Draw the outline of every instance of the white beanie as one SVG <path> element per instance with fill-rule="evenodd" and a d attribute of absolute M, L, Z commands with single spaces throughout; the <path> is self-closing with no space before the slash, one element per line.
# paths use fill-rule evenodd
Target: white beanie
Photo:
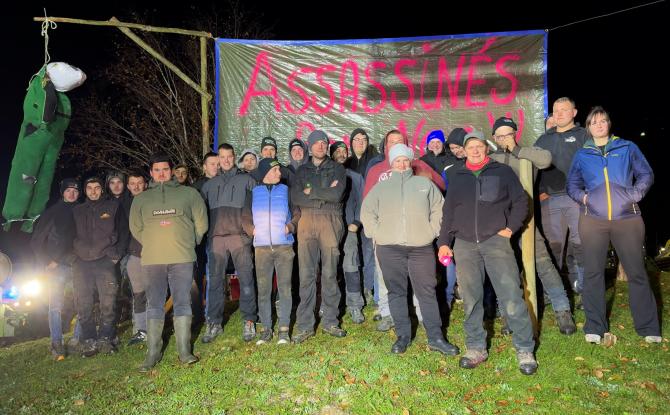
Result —
<path fill-rule="evenodd" d="M 412 149 L 406 145 L 401 143 L 393 145 L 389 151 L 389 164 L 393 163 L 394 159 L 400 156 L 406 156 L 411 162 L 414 158 L 414 153 Z"/>

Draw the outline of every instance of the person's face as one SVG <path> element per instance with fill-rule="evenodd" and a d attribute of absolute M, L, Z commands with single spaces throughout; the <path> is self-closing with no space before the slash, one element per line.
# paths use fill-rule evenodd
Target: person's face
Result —
<path fill-rule="evenodd" d="M 602 114 L 596 114 L 591 120 L 589 126 L 588 126 L 590 134 L 595 138 L 609 138 L 609 119 Z"/>
<path fill-rule="evenodd" d="M 393 145 L 401 143 L 404 143 L 404 138 L 401 134 L 395 133 L 391 133 L 387 138 L 387 147 L 389 151 L 391 149 Z"/>
<path fill-rule="evenodd" d="M 469 139 L 464 148 L 466 155 L 467 161 L 473 164 L 478 164 L 482 162 L 485 158 L 487 154 L 487 145 L 481 141 L 477 139 Z"/>
<path fill-rule="evenodd" d="M 432 139 L 428 144 L 428 148 L 432 153 L 436 155 L 440 154 L 443 150 L 444 148 L 444 144 L 438 139 Z"/>
<path fill-rule="evenodd" d="M 554 116 L 552 115 L 547 118 L 545 126 L 545 130 L 548 130 L 554 127 L 556 127 L 556 122 Z"/>
<path fill-rule="evenodd" d="M 179 167 L 174 170 L 175 177 L 180 184 L 185 184 L 188 179 L 188 169 L 184 167 Z"/>
<path fill-rule="evenodd" d="M 110 192 L 113 196 L 118 197 L 122 194 L 124 185 L 120 178 L 116 177 L 114 177 L 110 179 L 109 184 L 109 188 Z"/>
<path fill-rule="evenodd" d="M 455 144 L 449 144 L 449 148 L 453 155 L 459 159 L 462 159 L 466 157 L 466 154 L 464 149 L 463 146 L 462 146 Z"/>
<path fill-rule="evenodd" d="M 311 152 L 313 157 L 317 159 L 322 159 L 326 157 L 328 147 L 328 143 L 326 141 L 320 140 L 315 143 L 315 144 L 311 146 Z"/>
<path fill-rule="evenodd" d="M 79 196 L 79 190 L 71 187 L 66 189 L 63 193 L 63 200 L 68 203 L 71 203 L 76 202 Z"/>
<path fill-rule="evenodd" d="M 505 141 L 504 140 L 510 137 L 513 138 L 515 137 L 515 131 L 512 127 L 506 126 L 502 126 L 498 128 L 497 128 L 493 136 L 494 139 L 497 144 L 501 144 Z"/>
<path fill-rule="evenodd" d="M 263 183 L 268 184 L 276 184 L 280 182 L 281 177 L 281 173 L 280 166 L 273 166 L 268 172 L 265 176 L 263 180 Z"/>
<path fill-rule="evenodd" d="M 91 201 L 95 201 L 99 200 L 102 194 L 102 187 L 100 183 L 96 182 L 86 183 L 85 191 L 87 198 L 91 200 Z"/>
<path fill-rule="evenodd" d="M 255 155 L 250 153 L 246 155 L 245 155 L 242 161 L 243 167 L 245 171 L 249 172 L 255 169 L 257 165 L 257 160 Z"/>
<path fill-rule="evenodd" d="M 354 152 L 359 155 L 364 153 L 368 145 L 368 140 L 367 138 L 364 134 L 360 133 L 356 135 L 355 135 L 352 140 L 352 147 Z"/>
<path fill-rule="evenodd" d="M 296 145 L 291 148 L 290 154 L 292 159 L 296 161 L 302 161 L 304 157 L 304 150 L 301 146 L 297 145 Z"/>
<path fill-rule="evenodd" d="M 172 175 L 172 170 L 168 162 L 157 162 L 152 165 L 150 173 L 152 178 L 155 182 L 161 183 L 162 182 L 166 182 L 170 180 Z"/>
<path fill-rule="evenodd" d="M 218 157 L 210 156 L 205 161 L 203 165 L 203 170 L 205 174 L 206 177 L 210 178 L 215 177 L 219 168 L 219 159 Z"/>
<path fill-rule="evenodd" d="M 409 169 L 410 169 L 411 163 L 410 159 L 408 157 L 402 156 L 398 156 L 393 160 L 392 165 L 392 170 L 395 172 L 403 172 Z"/>
<path fill-rule="evenodd" d="M 566 101 L 567 102 L 560 102 L 554 103 L 553 108 L 553 117 L 556 123 L 557 127 L 562 128 L 566 127 L 570 125 L 574 122 L 574 118 L 576 117 L 577 111 L 571 103 Z"/>
<path fill-rule="evenodd" d="M 275 158 L 276 154 L 276 150 L 275 147 L 270 145 L 265 145 L 261 150 L 261 157 L 264 158 Z"/>
<path fill-rule="evenodd" d="M 338 147 L 333 154 L 333 158 L 336 162 L 340 164 L 344 164 L 346 161 L 348 157 L 348 152 L 346 148 L 347 147 Z"/>
<path fill-rule="evenodd" d="M 146 182 L 144 177 L 129 176 L 128 181 L 127 188 L 134 197 L 141 193 L 146 189 Z"/>
<path fill-rule="evenodd" d="M 219 158 L 219 162 L 220 166 L 223 171 L 229 171 L 234 167 L 235 163 L 235 158 L 234 151 L 229 149 L 219 149 L 218 152 Z"/>

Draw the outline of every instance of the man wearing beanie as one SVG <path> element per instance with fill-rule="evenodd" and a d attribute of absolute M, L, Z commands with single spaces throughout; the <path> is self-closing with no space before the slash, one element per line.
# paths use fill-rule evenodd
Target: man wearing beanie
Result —
<path fill-rule="evenodd" d="M 231 257 L 240 285 L 240 309 L 243 321 L 242 338 L 247 343 L 256 337 L 255 323 L 257 319 L 257 308 L 253 274 L 253 262 L 251 248 L 251 235 L 246 234 L 242 225 L 242 211 L 249 193 L 256 183 L 252 175 L 241 171 L 235 165 L 235 155 L 233 147 L 227 143 L 222 143 L 218 148 L 221 173 L 203 185 L 202 192 L 209 208 L 209 238 L 210 254 L 209 277 L 206 290 L 206 330 L 200 341 L 210 343 L 223 332 L 222 324 L 224 311 L 226 267 Z"/>
<path fill-rule="evenodd" d="M 296 138 L 291 140 L 289 144 L 289 163 L 288 168 L 291 172 L 295 174 L 300 166 L 306 163 L 308 159 L 308 148 L 306 143 L 300 139 Z"/>
<path fill-rule="evenodd" d="M 451 152 L 446 150 L 445 136 L 442 130 L 434 130 L 429 133 L 426 138 L 424 147 L 425 153 L 420 159 L 424 161 L 440 175 L 444 172 L 446 167 L 454 163 L 455 159 Z"/>
<path fill-rule="evenodd" d="M 273 336 L 272 321 L 272 299 L 273 275 L 276 270 L 278 297 L 278 344 L 286 344 L 290 342 L 289 331 L 290 317 L 292 306 L 292 295 L 291 288 L 294 253 L 293 249 L 294 237 L 301 211 L 291 204 L 289 188 L 280 182 L 281 174 L 281 165 L 276 159 L 264 158 L 254 174 L 258 183 L 251 191 L 247 199 L 242 218 L 244 229 L 248 235 L 253 235 L 253 244 L 255 248 L 255 261 L 258 292 L 258 305 L 260 321 L 263 327 L 257 345 L 270 342 Z"/>
<path fill-rule="evenodd" d="M 328 137 L 322 130 L 316 130 L 309 134 L 308 140 L 311 156 L 308 162 L 299 167 L 291 191 L 292 202 L 302 210 L 298 228 L 298 255 L 300 274 L 300 302 L 296 314 L 296 332 L 293 341 L 299 344 L 315 334 L 316 277 L 319 259 L 321 263 L 321 296 L 323 315 L 321 322 L 323 331 L 335 337 L 345 337 L 347 332 L 339 327 L 338 317 L 340 294 L 337 279 L 337 267 L 339 260 L 339 244 L 344 232 L 342 217 L 342 200 L 346 186 L 346 175 L 344 167 L 328 157 Z"/>
<path fill-rule="evenodd" d="M 130 228 L 133 236 L 142 246 L 141 264 L 146 282 L 147 310 L 147 355 L 139 370 L 146 373 L 162 359 L 162 337 L 165 315 L 164 306 L 169 286 L 173 302 L 173 324 L 179 361 L 185 364 L 192 364 L 199 360 L 192 354 L 191 341 L 191 326 L 192 320 L 191 291 L 194 263 L 196 259 L 195 247 L 208 229 L 206 207 L 202 198 L 195 189 L 189 186 L 180 185 L 172 176 L 172 162 L 167 154 L 159 153 L 153 155 L 150 160 L 150 169 L 151 181 L 148 189 L 134 198 L 130 215 Z"/>
<path fill-rule="evenodd" d="M 360 221 L 360 209 L 362 201 L 362 190 L 364 186 L 364 180 L 362 176 L 350 168 L 346 168 L 347 182 L 344 197 L 345 206 L 344 219 L 347 230 L 342 248 L 343 256 L 342 267 L 345 279 L 346 295 L 346 305 L 353 323 L 360 324 L 364 322 L 364 316 L 361 310 L 365 304 L 361 291 L 360 264 L 358 235 L 362 225 Z M 344 142 L 339 141 L 332 144 L 330 150 L 330 157 L 338 163 L 345 166 L 348 159 L 348 148 Z M 371 274 L 369 278 L 374 278 L 374 264 L 372 260 L 364 270 Z"/>
<path fill-rule="evenodd" d="M 491 153 L 489 157 L 512 168 L 515 174 L 519 177 L 520 165 L 520 160 L 525 159 L 532 163 L 534 170 L 548 168 L 551 164 L 551 153 L 547 150 L 534 146 L 522 147 L 516 143 L 517 125 L 510 117 L 500 117 L 493 124 L 492 137 L 498 145 L 498 150 Z M 559 330 L 563 334 L 569 335 L 574 333 L 576 329 L 570 310 L 570 305 L 560 276 L 546 247 L 546 241 L 539 231 L 535 228 L 535 258 L 537 273 L 542 283 L 542 287 L 549 297 L 554 311 Z"/>
<path fill-rule="evenodd" d="M 367 132 L 361 128 L 355 128 L 350 135 L 350 153 L 351 157 L 346 166 L 364 177 L 368 167 L 368 162 L 373 158 L 378 155 L 377 149 L 371 144 Z"/>
<path fill-rule="evenodd" d="M 64 359 L 66 352 L 63 342 L 62 311 L 64 307 L 64 294 L 66 285 L 72 284 L 72 272 L 71 265 L 74 260 L 72 245 L 75 234 L 75 227 L 72 212 L 73 207 L 77 204 L 81 189 L 78 180 L 71 178 L 66 178 L 60 184 L 60 191 L 61 199 L 55 204 L 46 209 L 37 221 L 30 243 L 39 265 L 45 269 L 49 283 L 49 307 L 48 318 L 51 341 L 51 352 L 55 360 L 59 361 Z M 80 325 L 78 321 L 74 333 L 74 339 L 78 340 L 80 333 Z"/>
<path fill-rule="evenodd" d="M 519 180 L 510 167 L 490 159 L 488 155 L 488 142 L 481 131 L 472 131 L 464 137 L 464 147 L 466 154 L 466 163 L 449 173 L 449 188 L 443 208 L 443 218 L 438 241 L 438 257 L 455 255 L 460 292 L 464 307 L 464 327 L 467 351 L 458 363 L 462 368 L 473 369 L 488 359 L 486 332 L 483 327 L 484 308 L 482 302 L 485 272 L 488 274 L 500 304 L 500 308 L 513 332 L 513 339 L 520 371 L 527 375 L 535 374 L 537 367 L 534 352 L 533 328 L 521 288 L 519 272 L 510 241 L 511 236 L 523 227 L 528 214 L 528 200 Z"/>
<path fill-rule="evenodd" d="M 388 292 L 388 300 L 397 338 L 391 349 L 392 353 L 404 353 L 411 342 L 411 325 L 407 304 L 407 278 L 411 281 L 413 291 L 418 299 L 428 340 L 428 348 L 448 355 L 455 355 L 459 353 L 459 349 L 447 341 L 443 335 L 440 314 L 436 296 L 435 261 L 433 242 L 439 233 L 442 211 L 443 197 L 440 190 L 427 178 L 414 175 L 411 165 L 414 155 L 414 151 L 404 144 L 397 144 L 389 150 L 388 159 L 393 173 L 390 178 L 377 184 L 364 199 L 361 211 L 361 217 L 366 235 L 375 240 L 378 258 Z"/>
<path fill-rule="evenodd" d="M 256 152 L 251 149 L 245 149 L 239 158 L 237 163 L 237 167 L 241 170 L 245 172 L 250 173 L 257 168 L 258 164 L 258 156 Z"/>
<path fill-rule="evenodd" d="M 95 176 L 85 180 L 84 189 L 86 200 L 72 209 L 77 233 L 73 242 L 74 254 L 78 257 L 73 266 L 75 302 L 81 325 L 81 348 L 83 356 L 91 356 L 99 352 L 106 353 L 115 353 L 117 340 L 116 327 L 117 322 L 116 303 L 119 285 L 116 273 L 116 265 L 125 254 L 129 238 L 128 219 L 121 204 L 116 199 L 103 197 L 103 181 Z M 99 299 L 100 323 L 97 331 L 93 311 L 96 291 Z"/>

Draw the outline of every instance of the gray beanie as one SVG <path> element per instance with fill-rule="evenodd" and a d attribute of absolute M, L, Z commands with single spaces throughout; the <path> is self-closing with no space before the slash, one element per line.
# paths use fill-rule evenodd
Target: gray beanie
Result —
<path fill-rule="evenodd" d="M 389 152 L 389 164 L 393 163 L 394 159 L 400 156 L 406 156 L 411 162 L 414 158 L 414 153 L 412 149 L 406 145 L 401 143 L 393 145 Z"/>
<path fill-rule="evenodd" d="M 307 140 L 310 148 L 315 144 L 320 141 L 324 141 L 327 145 L 329 141 L 328 137 L 324 131 L 320 130 L 313 130 L 309 135 Z"/>

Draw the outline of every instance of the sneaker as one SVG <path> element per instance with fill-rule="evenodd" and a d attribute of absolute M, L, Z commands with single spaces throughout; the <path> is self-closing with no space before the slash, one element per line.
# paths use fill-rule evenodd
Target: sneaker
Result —
<path fill-rule="evenodd" d="M 298 344 L 302 343 L 308 339 L 309 338 L 314 336 L 316 332 L 312 331 L 303 331 L 296 334 L 293 337 L 293 343 Z"/>
<path fill-rule="evenodd" d="M 131 346 L 145 342 L 147 337 L 147 332 L 143 330 L 138 330 L 129 340 L 127 344 L 129 346 Z"/>
<path fill-rule="evenodd" d="M 390 329 L 394 327 L 394 323 L 392 318 L 389 314 L 389 316 L 383 316 L 378 324 L 376 329 L 377 331 L 386 332 L 390 330 Z"/>
<path fill-rule="evenodd" d="M 65 359 L 66 351 L 64 346 L 62 342 L 53 342 L 52 341 L 50 350 L 53 357 L 55 361 L 61 361 Z"/>
<path fill-rule="evenodd" d="M 322 328 L 323 332 L 335 337 L 341 338 L 346 336 L 347 332 L 339 327 L 337 326 L 330 326 L 332 327 Z"/>
<path fill-rule="evenodd" d="M 261 331 L 259 339 L 256 341 L 256 345 L 261 345 L 267 343 L 271 341 L 273 337 L 273 331 L 270 329 L 265 329 Z"/>
<path fill-rule="evenodd" d="M 519 365 L 519 369 L 522 374 L 527 375 L 531 375 L 536 373 L 538 366 L 537 361 L 536 361 L 532 352 L 527 352 L 517 351 L 517 358 Z"/>
<path fill-rule="evenodd" d="M 80 350 L 82 357 L 91 357 L 97 354 L 98 353 L 98 349 L 96 347 L 96 343 L 94 339 L 88 339 L 81 343 L 80 344 Z"/>
<path fill-rule="evenodd" d="M 280 328 L 278 334 L 278 340 L 277 344 L 287 344 L 291 341 L 289 333 L 289 329 L 290 328 L 286 327 L 284 328 Z"/>
<path fill-rule="evenodd" d="M 460 358 L 459 363 L 459 367 L 467 369 L 474 369 L 482 363 L 486 361 L 488 357 L 488 354 L 486 350 L 468 349 L 464 355 Z"/>
<path fill-rule="evenodd" d="M 245 342 L 248 342 L 252 340 L 256 337 L 256 331 L 255 324 L 252 320 L 248 320 L 243 323 L 243 327 L 242 338 Z"/>
<path fill-rule="evenodd" d="M 661 336 L 645 336 L 644 339 L 646 343 L 661 343 L 663 339 L 662 338 Z"/>
<path fill-rule="evenodd" d="M 571 335 L 575 333 L 576 327 L 570 312 L 566 310 L 567 311 L 559 311 L 555 313 L 555 316 L 560 333 L 567 335 Z"/>
<path fill-rule="evenodd" d="M 363 314 L 360 309 L 361 308 L 353 308 L 349 310 L 352 321 L 355 324 L 360 324 L 364 322 L 365 318 Z"/>
<path fill-rule="evenodd" d="M 202 336 L 201 341 L 203 343 L 209 343 L 213 341 L 216 337 L 220 335 L 223 331 L 221 324 L 213 323 L 207 323 L 206 328 L 205 334 Z"/>
<path fill-rule="evenodd" d="M 585 337 L 585 341 L 589 343 L 598 344 L 600 344 L 602 339 L 603 338 L 599 335 L 595 334 L 586 334 Z"/>
<path fill-rule="evenodd" d="M 117 352 L 116 348 L 110 339 L 106 337 L 103 337 L 96 342 L 96 347 L 99 353 L 101 353 L 109 355 L 113 354 Z"/>

